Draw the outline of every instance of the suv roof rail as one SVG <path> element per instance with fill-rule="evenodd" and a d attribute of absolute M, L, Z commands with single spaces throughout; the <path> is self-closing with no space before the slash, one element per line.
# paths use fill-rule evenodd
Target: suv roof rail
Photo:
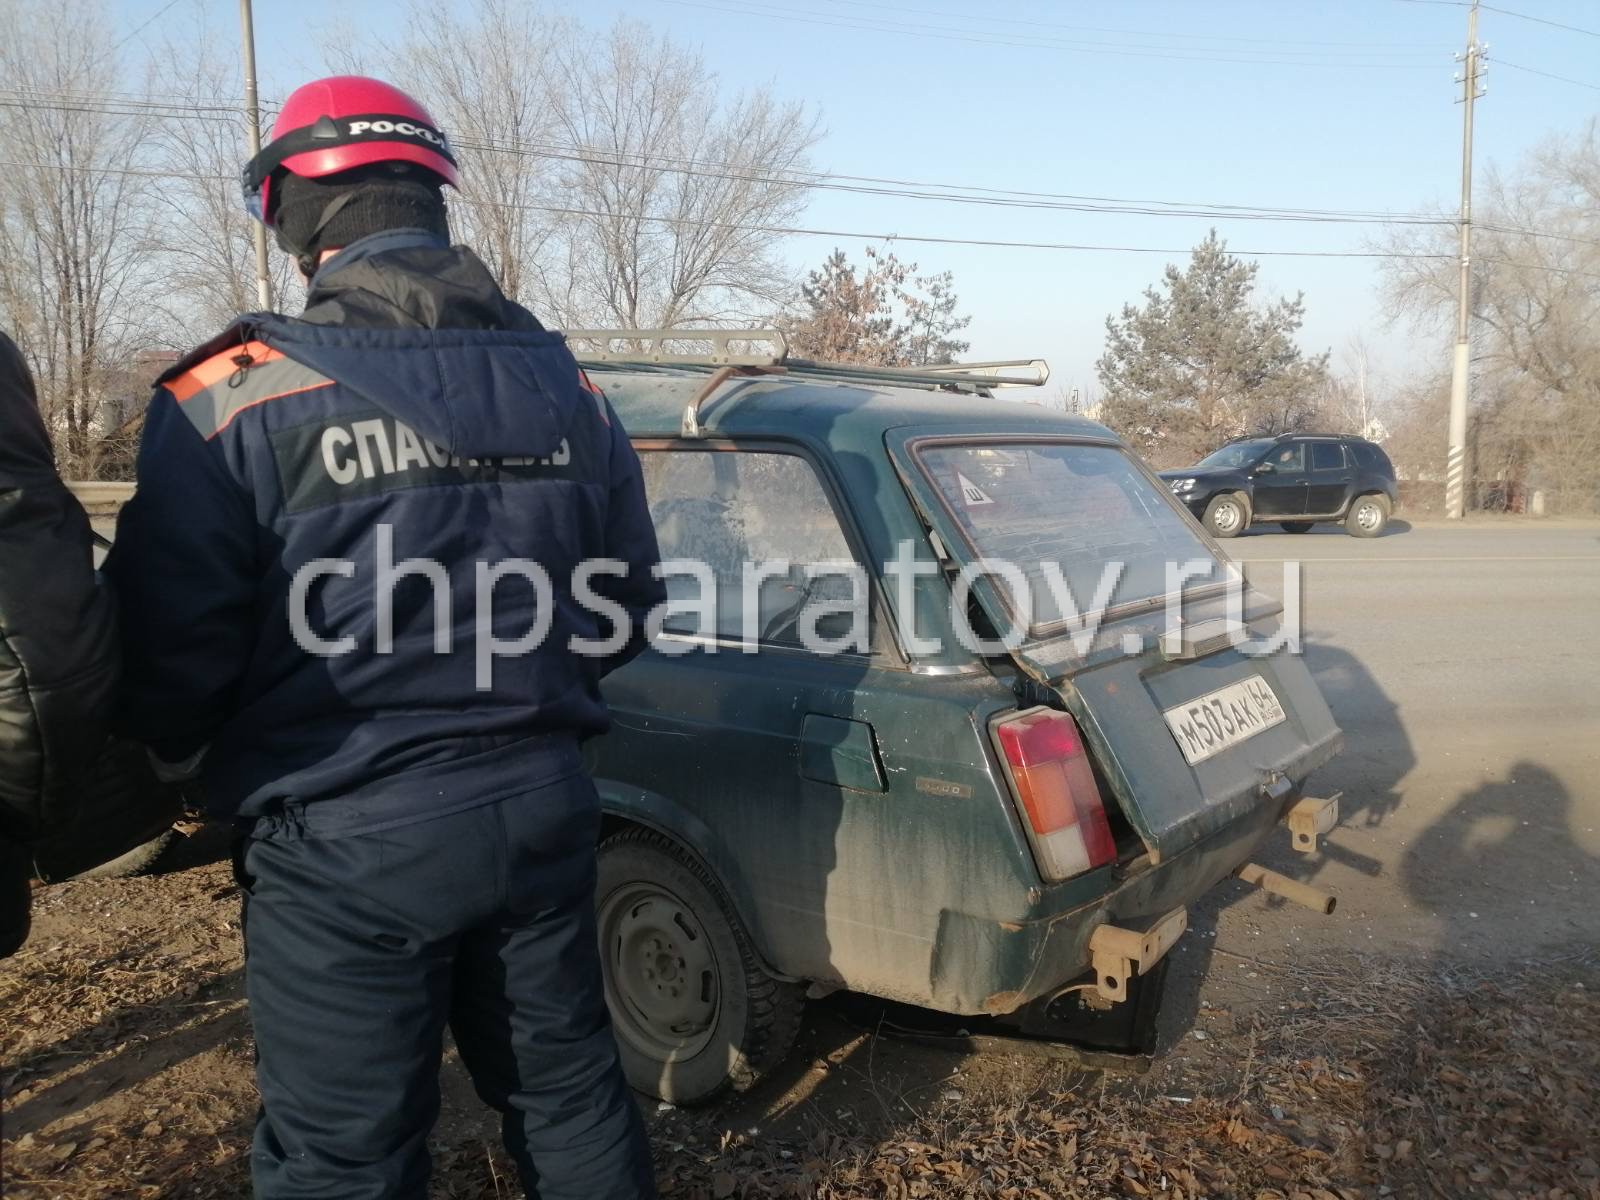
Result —
<path fill-rule="evenodd" d="M 1051 374 L 1044 359 L 1025 359 L 899 367 L 823 362 L 790 357 L 787 339 L 779 329 L 697 329 L 567 330 L 568 343 L 586 343 L 593 349 L 574 348 L 574 353 L 584 364 L 607 368 L 663 368 L 784 367 L 787 373 L 844 382 L 870 382 L 933 389 L 984 393 L 996 387 L 1043 386 Z"/>

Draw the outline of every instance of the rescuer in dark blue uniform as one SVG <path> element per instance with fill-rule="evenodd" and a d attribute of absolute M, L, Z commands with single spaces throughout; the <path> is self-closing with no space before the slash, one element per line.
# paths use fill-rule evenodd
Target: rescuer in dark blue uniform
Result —
<path fill-rule="evenodd" d="M 580 763 L 579 740 L 607 727 L 598 681 L 642 648 L 646 613 L 664 598 L 638 461 L 607 400 L 588 383 L 563 341 L 504 295 L 478 257 L 448 243 L 441 187 L 457 178 L 446 138 L 413 99 L 375 80 L 343 76 L 306 85 L 288 98 L 269 146 L 245 170 L 246 197 L 311 279 L 302 316 L 248 315 L 163 376 L 149 407 L 134 499 L 124 510 L 107 570 L 118 590 L 126 648 L 123 726 L 169 764 L 199 765 L 213 810 L 239 818 L 248 989 L 262 1101 L 252 1163 L 257 1197 L 419 1198 L 425 1195 L 443 1032 L 448 1025 L 481 1096 L 504 1115 L 504 1139 L 531 1196 L 577 1200 L 654 1196 L 643 1126 L 624 1081 L 605 1007 L 592 906 L 599 800 Z"/>

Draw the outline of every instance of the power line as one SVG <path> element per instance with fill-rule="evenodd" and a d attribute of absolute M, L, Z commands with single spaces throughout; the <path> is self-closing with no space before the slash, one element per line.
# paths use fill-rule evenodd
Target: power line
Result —
<path fill-rule="evenodd" d="M 1502 15 L 1567 31 L 1600 38 L 1600 31 L 1580 27 L 1488 4 L 1479 3 L 1479 8 L 1483 11 L 1493 12 Z M 1455 7 L 1471 7 L 1473 0 L 1400 0 L 1400 2 Z"/>
<path fill-rule="evenodd" d="M 150 25 L 160 18 L 177 5 L 180 0 L 170 0 L 164 6 L 118 41 L 111 48 L 111 53 L 115 53 Z"/>
<path fill-rule="evenodd" d="M 641 214 L 625 219 L 643 222 L 775 235 L 821 237 L 889 245 L 904 243 L 1073 252 L 1110 252 L 1182 256 L 1192 253 L 1193 247 L 1173 248 L 969 238 L 936 235 L 872 232 L 756 224 Z M 1271 257 L 1386 260 L 1449 261 L 1455 256 L 1443 253 L 1330 250 L 1240 249 L 1230 247 L 1228 253 L 1243 257 Z M 477 199 L 464 202 L 498 210 L 543 212 L 548 214 L 615 220 L 617 213 L 565 206 L 501 202 Z M 12 161 L 0 161 L 0 168 L 45 169 L 101 174 L 171 179 L 170 174 L 151 170 Z M 1600 279 L 1600 274 L 1546 264 L 1524 263 L 1492 257 L 1482 260 L 1525 269 Z M 234 177 L 226 175 L 192 175 L 188 178 L 232 184 Z"/>
<path fill-rule="evenodd" d="M 641 214 L 625 219 L 645 222 L 777 235 L 822 237 L 887 244 L 906 243 L 1058 251 L 1138 253 L 1182 256 L 1192 253 L 1193 247 L 1175 248 L 1019 241 L 910 234 L 835 230 L 753 224 Z M 1394 251 L 1288 250 L 1251 250 L 1229 247 L 1229 254 L 1245 257 L 1274 257 L 1387 260 L 1450 261 L 1456 256 L 1442 253 Z M 469 199 L 466 204 L 508 211 L 525 211 L 613 220 L 617 213 L 562 206 Z M 96 167 L 0 160 L 0 168 L 44 169 L 127 176 L 172 179 L 171 173 L 130 168 Z M 1561 275 L 1600 279 L 1600 273 L 1548 264 L 1529 263 L 1489 256 L 1479 261 Z M 193 179 L 212 182 L 237 183 L 232 175 L 189 175 Z"/>
<path fill-rule="evenodd" d="M 1257 219 L 1342 223 L 1429 224 L 1446 223 L 1437 214 L 1242 205 L 1208 202 L 1138 199 L 992 188 L 980 185 L 957 184 L 784 169 L 763 172 L 744 164 L 648 154 L 644 152 L 522 140 L 459 136 L 452 140 L 460 148 L 582 162 L 599 166 L 663 170 L 676 173 L 831 190 L 1001 206 L 1144 215 L 1170 215 L 1211 219 Z M 187 102 L 147 105 L 157 116 L 173 119 L 216 113 L 242 114 L 238 106 Z M 0 89 L 0 104 L 16 107 L 54 108 L 129 116 L 121 99 L 101 108 L 90 104 L 56 105 L 33 99 L 7 101 L 3 93 L 17 89 Z"/>
<path fill-rule="evenodd" d="M 1600 38 L 1600 31 L 1593 30 L 1559 22 L 1483 3 L 1480 7 L 1485 11 L 1493 12 L 1522 20 L 1593 37 Z"/>
<path fill-rule="evenodd" d="M 0 95 L 0 107 L 34 111 L 56 111 L 128 117 L 152 117 L 182 120 L 205 120 L 223 123 L 230 123 L 240 118 L 242 114 L 224 115 L 215 115 L 199 111 L 172 112 L 164 110 L 169 106 L 128 104 L 118 108 L 85 104 L 44 104 L 25 99 L 10 99 Z"/>
<path fill-rule="evenodd" d="M 1404 47 L 1388 48 L 1379 43 L 1340 43 L 1311 40 L 1299 41 L 1259 38 L 1240 38 L 1223 35 L 1203 35 L 1078 26 L 986 15 L 978 28 L 928 26 L 923 22 L 910 23 L 922 28 L 940 29 L 947 32 L 988 34 L 988 26 L 996 23 L 1025 26 L 1029 28 L 1117 34 L 1130 36 L 1248 43 L 1252 45 L 1214 47 L 1094 41 L 1051 37 L 1047 41 L 1075 48 L 1119 48 L 1154 51 L 1199 51 L 1208 56 L 1215 53 L 1308 55 L 1346 57 L 1366 56 L 1420 58 L 1430 56 L 1417 48 L 1425 44 L 1412 43 Z M 955 22 L 972 20 L 954 13 L 858 0 L 823 0 L 855 9 L 867 8 L 932 17 Z M 847 20 L 895 25 L 907 23 L 893 19 L 848 13 L 841 15 Z M 795 8 L 765 0 L 752 0 L 756 7 L 794 13 Z M 1289 48 L 1298 45 L 1313 46 L 1314 50 L 1298 50 Z M 1039 44 L 1036 34 L 1029 44 Z M 1360 47 L 1353 50 L 1341 47 Z"/>
<path fill-rule="evenodd" d="M 1002 197 L 1018 197 L 1030 200 L 1070 201 L 1111 205 L 1142 205 L 1166 208 L 1202 209 L 1246 214 L 1269 213 L 1339 217 L 1369 217 L 1379 220 L 1419 218 L 1431 219 L 1434 214 L 1381 212 L 1376 210 L 1339 210 L 1293 207 L 1280 207 L 1169 200 L 1133 199 L 995 188 L 981 185 L 943 183 L 785 169 L 775 173 L 780 182 L 799 183 L 836 181 L 908 188 L 930 189 Z M 655 156 L 643 152 L 582 146 L 558 146 L 554 149 L 589 154 L 607 154 L 639 160 L 631 165 L 642 166 L 669 163 L 735 170 L 749 169 L 739 165 L 668 156 Z M 535 152 L 549 149 L 551 144 L 511 139 L 505 139 L 506 144 Z M 495 139 L 479 139 L 485 148 L 494 148 Z"/>
<path fill-rule="evenodd" d="M 855 231 L 743 223 L 638 213 L 624 219 L 646 222 L 782 235 L 828 237 L 891 244 L 895 242 L 1041 250 L 1167 254 L 1189 254 L 1192 248 L 1172 248 L 968 238 L 934 235 Z M 1311 250 L 1240 250 L 1229 251 L 1242 256 L 1383 259 L 1395 258 L 1442 259 L 1450 255 L 1414 252 Z M 73 171 L 95 174 L 171 179 L 171 173 L 131 168 L 82 166 L 69 164 L 11 161 L 0 161 L 0 167 Z M 617 213 L 564 206 L 469 199 L 465 203 L 502 210 L 544 212 L 559 215 L 614 219 Z M 192 175 L 188 178 L 214 182 L 235 182 L 233 177 L 225 175 Z"/>
<path fill-rule="evenodd" d="M 1417 48 L 1429 45 L 1425 43 L 1377 43 L 1242 37 L 1235 35 L 1214 35 L 1183 32 L 1163 32 L 1092 26 L 1080 26 L 985 14 L 985 21 L 1039 28 L 1138 36 L 1275 45 L 1300 45 L 1377 48 Z M 836 6 L 869 8 L 950 19 L 960 19 L 958 15 L 943 11 L 872 2 L 868 0 L 822 0 Z"/>
<path fill-rule="evenodd" d="M 1226 212 L 1210 208 L 1154 207 L 1119 201 L 1104 203 L 1073 200 L 1033 200 L 990 195 L 966 195 L 901 187 L 874 186 L 818 180 L 798 181 L 749 169 L 709 170 L 676 166 L 662 166 L 649 161 L 629 162 L 625 153 L 611 158 L 557 148 L 539 149 L 498 146 L 491 141 L 457 138 L 454 143 L 459 148 L 628 169 L 660 170 L 693 177 L 802 187 L 808 189 L 992 207 L 1065 212 L 1181 217 L 1214 220 L 1252 220 L 1313 223 L 1434 225 L 1451 223 L 1446 219 L 1430 215 L 1382 216 L 1338 215 L 1272 210 L 1236 211 Z"/>
<path fill-rule="evenodd" d="M 802 23 L 861 31 L 1023 49 L 1195 62 L 1209 62 L 1248 65 L 1270 65 L 1415 70 L 1430 69 L 1419 63 L 1384 63 L 1225 57 L 1212 53 L 1189 54 L 1113 48 L 1082 43 L 1074 45 L 1060 40 L 1019 39 L 1008 36 L 995 36 L 973 30 L 942 29 L 917 23 L 884 21 L 876 18 L 832 19 L 814 15 L 807 10 L 785 9 L 775 5 L 732 6 L 737 0 L 715 3 L 704 0 L 660 0 L 664 3 L 748 17 L 765 17 Z"/>
<path fill-rule="evenodd" d="M 1526 73 L 1586 88 L 1592 90 L 1600 91 L 1600 84 L 1593 83 L 1521 65 L 1496 56 L 1491 61 L 1496 65 L 1509 68 Z"/>
<path fill-rule="evenodd" d="M 658 170 L 691 176 L 909 199 L 952 202 L 978 206 L 1115 215 L 1169 216 L 1210 221 L 1249 220 L 1327 224 L 1368 224 L 1452 227 L 1456 219 L 1435 213 L 1384 213 L 1373 211 L 1278 208 L 1193 202 L 1134 200 L 1049 193 L 985 190 L 976 186 L 892 180 L 798 171 L 761 172 L 745 165 L 708 162 L 699 170 L 700 159 L 657 158 L 638 152 L 509 140 L 504 146 L 491 139 L 457 138 L 453 141 L 458 148 L 629 169 Z M 127 116 L 152 115 L 161 118 L 227 120 L 207 114 L 226 111 L 236 118 L 241 114 L 235 106 L 189 103 L 149 106 L 179 111 L 127 112 L 108 107 L 54 105 L 33 101 L 10 101 L 0 94 L 0 107 L 43 108 Z M 1484 225 L 1493 232 L 1600 246 L 1600 240 L 1520 227 Z M 900 187 L 853 186 L 855 179 L 867 183 L 904 184 Z M 956 190 L 978 194 L 952 194 Z"/>

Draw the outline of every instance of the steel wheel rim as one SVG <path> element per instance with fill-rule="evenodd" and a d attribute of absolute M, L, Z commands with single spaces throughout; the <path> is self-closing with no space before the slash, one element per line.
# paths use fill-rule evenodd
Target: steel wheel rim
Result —
<path fill-rule="evenodd" d="M 635 1051 L 664 1064 L 694 1057 L 708 1045 L 720 1015 L 721 991 L 716 959 L 704 928 L 692 909 L 666 889 L 644 882 L 619 888 L 603 901 L 599 916 L 603 967 L 616 1031 Z"/>
<path fill-rule="evenodd" d="M 1362 505 L 1357 511 L 1357 521 L 1361 528 L 1368 531 L 1376 529 L 1381 518 L 1381 514 L 1377 505 L 1369 502 Z"/>
<path fill-rule="evenodd" d="M 1213 519 L 1219 530 L 1229 531 L 1237 528 L 1242 515 L 1237 504 L 1230 501 L 1219 505 L 1214 514 Z"/>

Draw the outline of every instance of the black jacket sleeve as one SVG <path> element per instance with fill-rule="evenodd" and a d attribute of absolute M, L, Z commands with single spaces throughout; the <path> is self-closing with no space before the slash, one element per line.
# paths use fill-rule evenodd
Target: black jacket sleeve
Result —
<path fill-rule="evenodd" d="M 115 695 L 118 666 L 113 605 L 94 572 L 92 532 L 86 514 L 56 474 L 50 443 L 39 413 L 31 379 L 16 345 L 0 334 L 0 837 L 13 842 L 33 840 L 72 821 L 73 777 L 93 760 L 103 743 Z"/>
<path fill-rule="evenodd" d="M 256 624 L 256 520 L 239 483 L 228 474 L 216 444 L 202 438 L 166 387 L 158 387 L 149 405 L 137 465 L 138 491 L 119 513 L 115 542 L 103 569 L 115 589 L 125 642 L 123 686 L 113 731 L 146 744 L 160 759 L 176 765 L 207 747 L 235 710 L 234 694 L 253 652 Z"/>

